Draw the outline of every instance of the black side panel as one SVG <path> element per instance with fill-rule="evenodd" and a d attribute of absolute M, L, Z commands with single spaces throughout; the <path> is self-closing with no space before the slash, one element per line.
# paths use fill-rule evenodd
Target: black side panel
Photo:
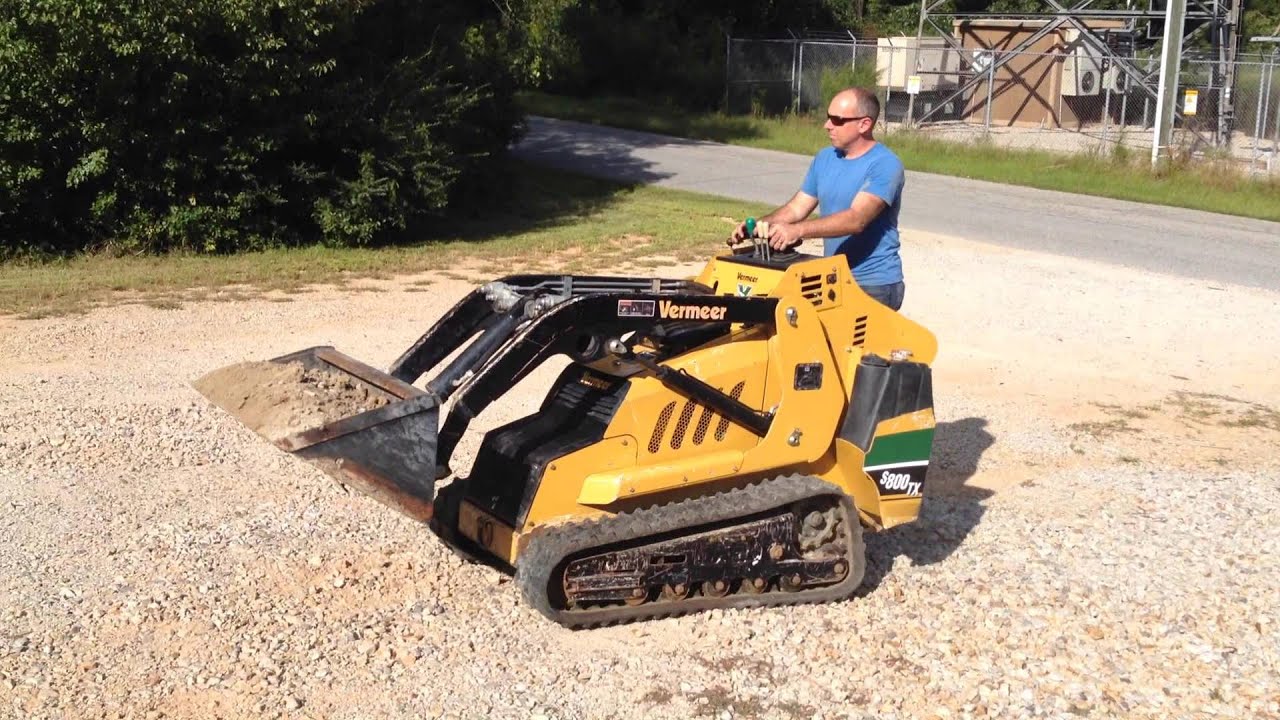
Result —
<path fill-rule="evenodd" d="M 865 452 L 869 450 L 876 426 L 881 421 L 933 406 L 931 375 L 931 369 L 924 363 L 900 362 L 891 363 L 875 355 L 866 355 L 856 369 L 853 395 L 839 435 Z"/>
<path fill-rule="evenodd" d="M 468 482 L 468 498 L 478 506 L 512 527 L 519 527 L 535 494 L 546 464 L 558 457 L 600 441 L 628 387 L 626 380 L 597 374 L 582 366 L 570 365 L 559 377 L 538 413 L 510 423 L 487 433 L 480 449 Z"/>
<path fill-rule="evenodd" d="M 672 357 L 717 339 L 729 335 L 730 325 L 698 322 L 674 321 L 655 325 L 650 335 L 660 343 L 661 347 L 659 355 L 663 358 Z"/>

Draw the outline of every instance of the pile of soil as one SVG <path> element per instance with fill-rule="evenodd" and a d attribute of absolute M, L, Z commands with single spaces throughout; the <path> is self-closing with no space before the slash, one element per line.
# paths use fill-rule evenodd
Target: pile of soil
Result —
<path fill-rule="evenodd" d="M 300 363 L 246 362 L 218 369 L 196 380 L 192 385 L 211 401 L 236 417 L 250 428 L 272 441 L 346 417 L 384 406 L 393 398 L 340 372 L 307 368 Z"/>

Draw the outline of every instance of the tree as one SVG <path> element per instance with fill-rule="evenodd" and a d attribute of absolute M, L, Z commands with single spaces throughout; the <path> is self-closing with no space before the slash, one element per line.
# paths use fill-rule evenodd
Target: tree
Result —
<path fill-rule="evenodd" d="M 188 250 L 211 252 L 316 242 L 357 245 L 391 241 L 459 203 L 480 202 L 488 160 L 520 131 L 512 98 L 517 84 L 513 38 L 495 7 L 459 0 L 275 0 L 190 0 L 182 5 L 119 3 L 102 0 L 0 0 L 0 252 L 63 252 L 108 247 L 131 251 Z"/>

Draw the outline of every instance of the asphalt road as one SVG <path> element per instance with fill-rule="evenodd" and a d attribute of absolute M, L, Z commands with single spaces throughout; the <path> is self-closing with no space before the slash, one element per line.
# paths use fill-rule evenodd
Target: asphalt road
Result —
<path fill-rule="evenodd" d="M 1005 246 L 1071 256 L 1200 280 L 1280 290 L 1280 223 L 908 171 L 900 226 Z M 810 160 L 807 156 L 698 141 L 543 118 L 529 118 L 529 133 L 516 148 L 517 155 L 531 162 L 618 181 L 644 183 L 780 205 L 796 191 Z"/>

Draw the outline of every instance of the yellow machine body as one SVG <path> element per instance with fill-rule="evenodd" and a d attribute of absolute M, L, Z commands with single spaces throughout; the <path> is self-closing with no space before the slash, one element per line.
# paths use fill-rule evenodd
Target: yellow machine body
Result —
<path fill-rule="evenodd" d="M 729 334 L 670 361 L 670 366 L 699 378 L 758 411 L 774 415 L 769 432 L 762 438 L 649 376 L 635 376 L 601 440 L 548 462 L 521 527 L 507 525 L 464 498 L 458 514 L 458 532 L 513 567 L 518 563 L 524 537 L 537 528 L 615 514 L 639 506 L 699 495 L 790 472 L 820 477 L 852 497 L 864 525 L 882 530 L 917 518 L 922 492 L 907 481 L 877 483 L 867 469 L 878 445 L 915 447 L 907 462 L 926 464 L 935 421 L 931 406 L 878 421 L 872 446 L 866 452 L 839 433 L 855 389 L 856 370 L 867 354 L 931 365 L 938 346 L 930 331 L 872 299 L 857 286 L 843 257 L 809 259 L 780 268 L 746 264 L 728 255 L 710 261 L 696 281 L 723 295 L 779 298 L 773 327 L 734 327 Z M 820 366 L 825 382 L 815 389 L 796 390 L 790 368 Z"/>
<path fill-rule="evenodd" d="M 530 275 L 509 276 L 472 290 L 384 372 L 327 347 L 311 348 L 254 365 L 270 380 L 284 364 L 308 387 L 359 387 L 372 407 L 281 437 L 271 436 L 258 413 L 237 415 L 282 449 L 423 522 L 462 554 L 512 570 L 525 600 L 565 627 L 586 627 L 708 609 L 832 601 L 853 596 L 866 574 L 864 530 L 877 531 L 912 521 L 919 515 L 934 434 L 931 368 L 938 346 L 930 331 L 875 301 L 858 287 L 843 256 L 771 255 L 759 244 L 712 259 L 696 279 Z M 449 461 L 473 418 L 540 364 L 560 355 L 571 359 L 536 411 L 486 433 L 469 473 L 436 491 L 436 481 L 452 476 Z M 202 393 L 234 414 L 242 409 L 244 396 L 201 383 Z"/>

